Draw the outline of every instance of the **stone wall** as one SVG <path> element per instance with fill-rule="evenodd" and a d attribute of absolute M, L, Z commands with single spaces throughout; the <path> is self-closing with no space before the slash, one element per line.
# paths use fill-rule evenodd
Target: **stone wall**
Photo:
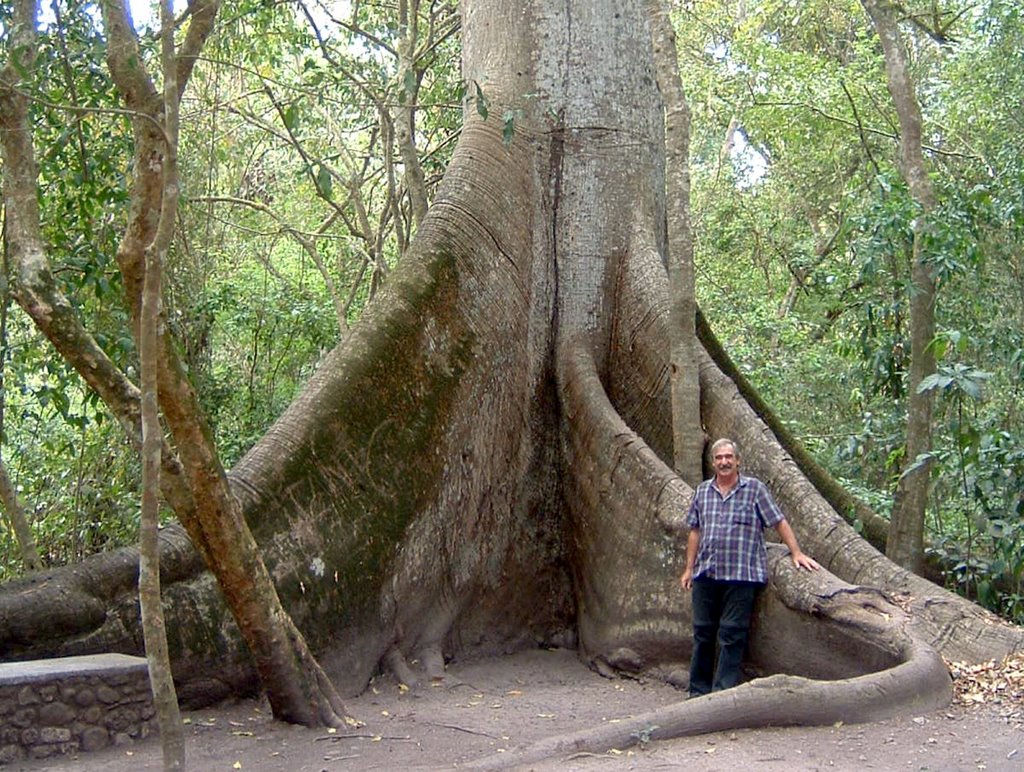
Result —
<path fill-rule="evenodd" d="M 146 736 L 156 728 L 146 661 L 139 657 L 117 654 L 104 654 L 0 664 L 0 765 L 27 758 L 45 758 L 53 755 L 97 750 L 112 745 L 125 744 Z"/>

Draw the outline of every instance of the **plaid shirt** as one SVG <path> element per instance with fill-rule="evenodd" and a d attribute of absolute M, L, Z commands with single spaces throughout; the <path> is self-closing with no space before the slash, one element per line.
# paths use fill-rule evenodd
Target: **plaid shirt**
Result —
<path fill-rule="evenodd" d="M 688 527 L 699 529 L 700 538 L 693 576 L 728 581 L 742 581 L 764 583 L 768 581 L 767 559 L 763 528 L 776 526 L 784 519 L 784 515 L 773 500 L 766 486 L 757 478 L 740 476 L 737 485 L 723 498 L 713 479 L 703 481 L 697 488 L 687 516 Z"/>

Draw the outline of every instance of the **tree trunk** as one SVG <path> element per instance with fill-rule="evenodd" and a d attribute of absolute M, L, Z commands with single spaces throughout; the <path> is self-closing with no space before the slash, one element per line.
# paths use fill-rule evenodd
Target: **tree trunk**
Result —
<path fill-rule="evenodd" d="M 444 658 L 537 645 L 578 645 L 582 657 L 600 669 L 650 673 L 683 683 L 691 644 L 688 598 L 681 590 L 683 518 L 692 490 L 671 470 L 672 447 L 668 333 L 668 279 L 661 251 L 665 219 L 664 118 L 656 85 L 647 17 L 641 1 L 466 0 L 463 4 L 464 76 L 486 89 L 494 115 L 517 114 L 512 142 L 504 143 L 501 124 L 467 109 L 464 132 L 442 185 L 410 251 L 352 333 L 325 360 L 300 396 L 231 472 L 230 483 L 284 604 L 328 672 L 347 689 L 360 690 L 384 661 L 405 681 L 443 675 Z M 756 703 L 797 721 L 808 720 L 807 700 L 836 700 L 838 720 L 854 720 L 906 705 L 916 681 L 934 706 L 945 700 L 936 654 L 978 662 L 1024 649 L 1024 631 L 907 573 L 868 546 L 827 504 L 713 360 L 698 350 L 702 417 L 709 434 L 736 437 L 749 469 L 772 488 L 807 551 L 849 585 L 885 588 L 907 612 L 890 627 L 868 624 L 880 615 L 856 610 L 882 601 L 876 593 L 834 584 L 808 585 L 778 565 L 759 614 L 754 668 L 839 678 L 826 690 L 776 679 L 748 690 L 730 722 Z M 132 604 L 125 602 L 122 577 L 131 572 L 132 552 L 124 551 L 77 567 L 7 584 L 0 593 L 0 655 L 22 657 L 137 646 Z M 251 685 L 251 676 L 215 585 L 188 554 L 179 528 L 161 532 L 176 677 L 196 699 Z M 799 661 L 785 637 L 798 629 L 804 636 Z M 843 636 L 827 620 L 852 620 Z M 218 577 L 234 604 L 230 575 Z"/>
<path fill-rule="evenodd" d="M 924 525 L 932 464 L 931 455 L 931 429 L 934 394 L 919 389 L 924 379 L 935 372 L 936 364 L 931 346 L 935 333 L 936 276 L 926 260 L 923 244 L 929 218 L 936 205 L 936 197 L 926 167 L 922 149 L 922 119 L 906 50 L 896 22 L 896 6 L 886 0 L 862 0 L 862 4 L 870 17 L 880 40 L 884 54 L 888 87 L 899 117 L 901 166 L 902 174 L 920 211 L 913 224 L 913 243 L 909 293 L 911 353 L 908 387 L 907 428 L 904 470 L 897 484 L 887 544 L 887 554 L 895 563 L 920 574 L 924 567 Z"/>
<path fill-rule="evenodd" d="M 159 574 L 158 530 L 160 515 L 159 484 L 163 431 L 159 416 L 158 389 L 160 361 L 159 335 L 162 299 L 162 272 L 178 209 L 178 86 L 175 68 L 174 21 L 168 3 L 161 4 L 161 41 L 164 87 L 164 134 L 166 143 L 163 163 L 164 189 L 160 218 L 153 242 L 146 249 L 138 338 L 142 405 L 142 482 L 139 551 L 140 556 L 139 589 L 140 613 L 153 702 L 159 727 L 164 770 L 180 770 L 185 768 L 185 740 L 168 650 Z"/>
<path fill-rule="evenodd" d="M 664 0 L 647 0 L 647 11 L 651 26 L 654 59 L 659 89 L 665 102 L 666 123 L 665 134 L 667 186 L 666 197 L 667 221 L 667 242 L 664 249 L 668 268 L 670 303 L 671 378 L 674 468 L 687 484 L 694 488 L 702 479 L 702 461 L 705 438 L 700 419 L 700 399 L 697 352 L 694 253 L 690 211 L 689 139 L 691 115 L 679 74 L 678 55 L 668 5 Z"/>
<path fill-rule="evenodd" d="M 14 535 L 22 556 L 22 562 L 26 570 L 30 571 L 42 569 L 43 565 L 37 549 L 31 528 L 14 486 L 7 472 L 6 464 L 0 458 L 0 503 L 3 507 L 7 521 Z"/>
<path fill-rule="evenodd" d="M 398 67 L 396 88 L 398 97 L 397 103 L 393 109 L 393 122 L 395 138 L 404 169 L 404 182 L 410 205 L 410 221 L 409 233 L 414 234 L 424 219 L 429 206 L 424 174 L 416 147 L 416 110 L 421 74 L 416 60 L 420 38 L 420 13 L 418 0 L 402 0 L 398 7 L 399 26 L 402 34 L 397 47 Z"/>
<path fill-rule="evenodd" d="M 41 569 L 43 564 L 37 548 L 30 524 L 3 459 L 2 449 L 5 436 L 6 394 L 6 369 L 8 346 L 8 313 L 10 306 L 10 296 L 8 283 L 9 267 L 6 227 L 3 242 L 0 246 L 2 250 L 2 275 L 0 275 L 0 504 L 3 508 L 7 522 L 18 546 L 25 569 L 31 571 Z"/>

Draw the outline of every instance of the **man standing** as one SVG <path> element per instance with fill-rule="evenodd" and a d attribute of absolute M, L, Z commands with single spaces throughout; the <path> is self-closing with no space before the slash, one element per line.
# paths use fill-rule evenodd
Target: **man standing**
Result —
<path fill-rule="evenodd" d="M 775 528 L 786 546 L 797 569 L 818 570 L 819 564 L 801 551 L 791 527 L 761 480 L 739 474 L 740 453 L 735 441 L 722 438 L 710 447 L 716 477 L 704 481 L 697 487 L 687 518 L 689 529 L 685 570 L 681 577 L 682 588 L 692 591 L 694 649 L 691 661 L 689 692 L 692 697 L 735 686 L 740 680 L 740 665 L 745 652 L 756 594 L 768 581 L 767 558 L 763 529 L 770 526 Z M 716 641 L 719 653 L 716 666 Z"/>

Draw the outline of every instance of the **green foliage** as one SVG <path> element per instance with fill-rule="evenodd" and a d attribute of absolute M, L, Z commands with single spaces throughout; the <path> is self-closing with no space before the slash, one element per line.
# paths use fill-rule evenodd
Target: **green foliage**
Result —
<path fill-rule="evenodd" d="M 800 439 L 845 484 L 879 513 L 888 513 L 896 479 L 918 460 L 905 458 L 904 440 L 909 354 L 909 263 L 917 210 L 899 173 L 898 131 L 876 37 L 859 3 L 760 1 L 742 6 L 705 0 L 677 12 L 681 71 L 694 115 L 692 172 L 699 301 L 730 353 Z M 1024 161 L 1019 151 L 1019 107 L 1024 101 L 1024 20 L 1019 2 L 991 0 L 964 13 L 942 43 L 907 25 L 914 75 L 924 114 L 924 141 L 939 205 L 924 225 L 922 247 L 938 281 L 937 374 L 923 385 L 938 395 L 933 431 L 933 473 L 927 535 L 954 567 L 950 582 L 1002 613 L 1019 618 L 1021 545 L 1020 478 L 1015 454 L 1024 442 L 1024 262 L 1019 246 L 1024 235 Z"/>
<path fill-rule="evenodd" d="M 122 428 L 108 418 L 97 399 L 60 365 L 29 370 L 7 369 L 4 459 L 19 496 L 33 522 L 36 542 L 43 560 L 50 565 L 75 562 L 92 553 L 134 541 L 137 531 L 139 469 L 136 455 L 127 447 Z M 0 530 L 0 581 L 15 575 L 21 570 L 19 550 L 7 528 Z M 21 333 L 15 336 L 24 351 L 43 351 L 40 341 L 24 341 Z M 12 363 L 24 364 L 20 357 L 13 357 Z"/>
<path fill-rule="evenodd" d="M 300 14 L 295 6 L 253 1 L 226 8 L 184 95 L 179 156 L 183 188 L 178 234 L 166 264 L 165 314 L 227 467 L 236 461 L 286 407 L 325 353 L 344 336 L 409 242 L 410 208 L 391 112 L 399 103 L 416 107 L 416 137 L 429 195 L 446 165 L 460 118 L 455 7 L 449 3 L 432 3 L 417 21 L 419 46 L 401 75 L 396 53 L 407 28 L 395 21 L 395 9 L 357 3 L 349 17 Z M 133 380 L 138 366 L 115 257 L 125 222 L 134 137 L 105 66 L 105 39 L 96 7 L 71 0 L 44 13 L 39 61 L 31 73 L 44 235 L 58 284 L 99 344 Z M 48 563 L 74 561 L 91 551 L 136 540 L 138 474 L 136 457 L 98 399 L 16 313 L 6 360 L 7 412 L 3 452 Z M 20 570 L 9 532 L 0 528 L 0 574 Z M 141 19 L 143 57 L 153 63 L 157 48 L 151 20 Z M 8 31 L 6 5 L 0 11 L 0 35 Z"/>

